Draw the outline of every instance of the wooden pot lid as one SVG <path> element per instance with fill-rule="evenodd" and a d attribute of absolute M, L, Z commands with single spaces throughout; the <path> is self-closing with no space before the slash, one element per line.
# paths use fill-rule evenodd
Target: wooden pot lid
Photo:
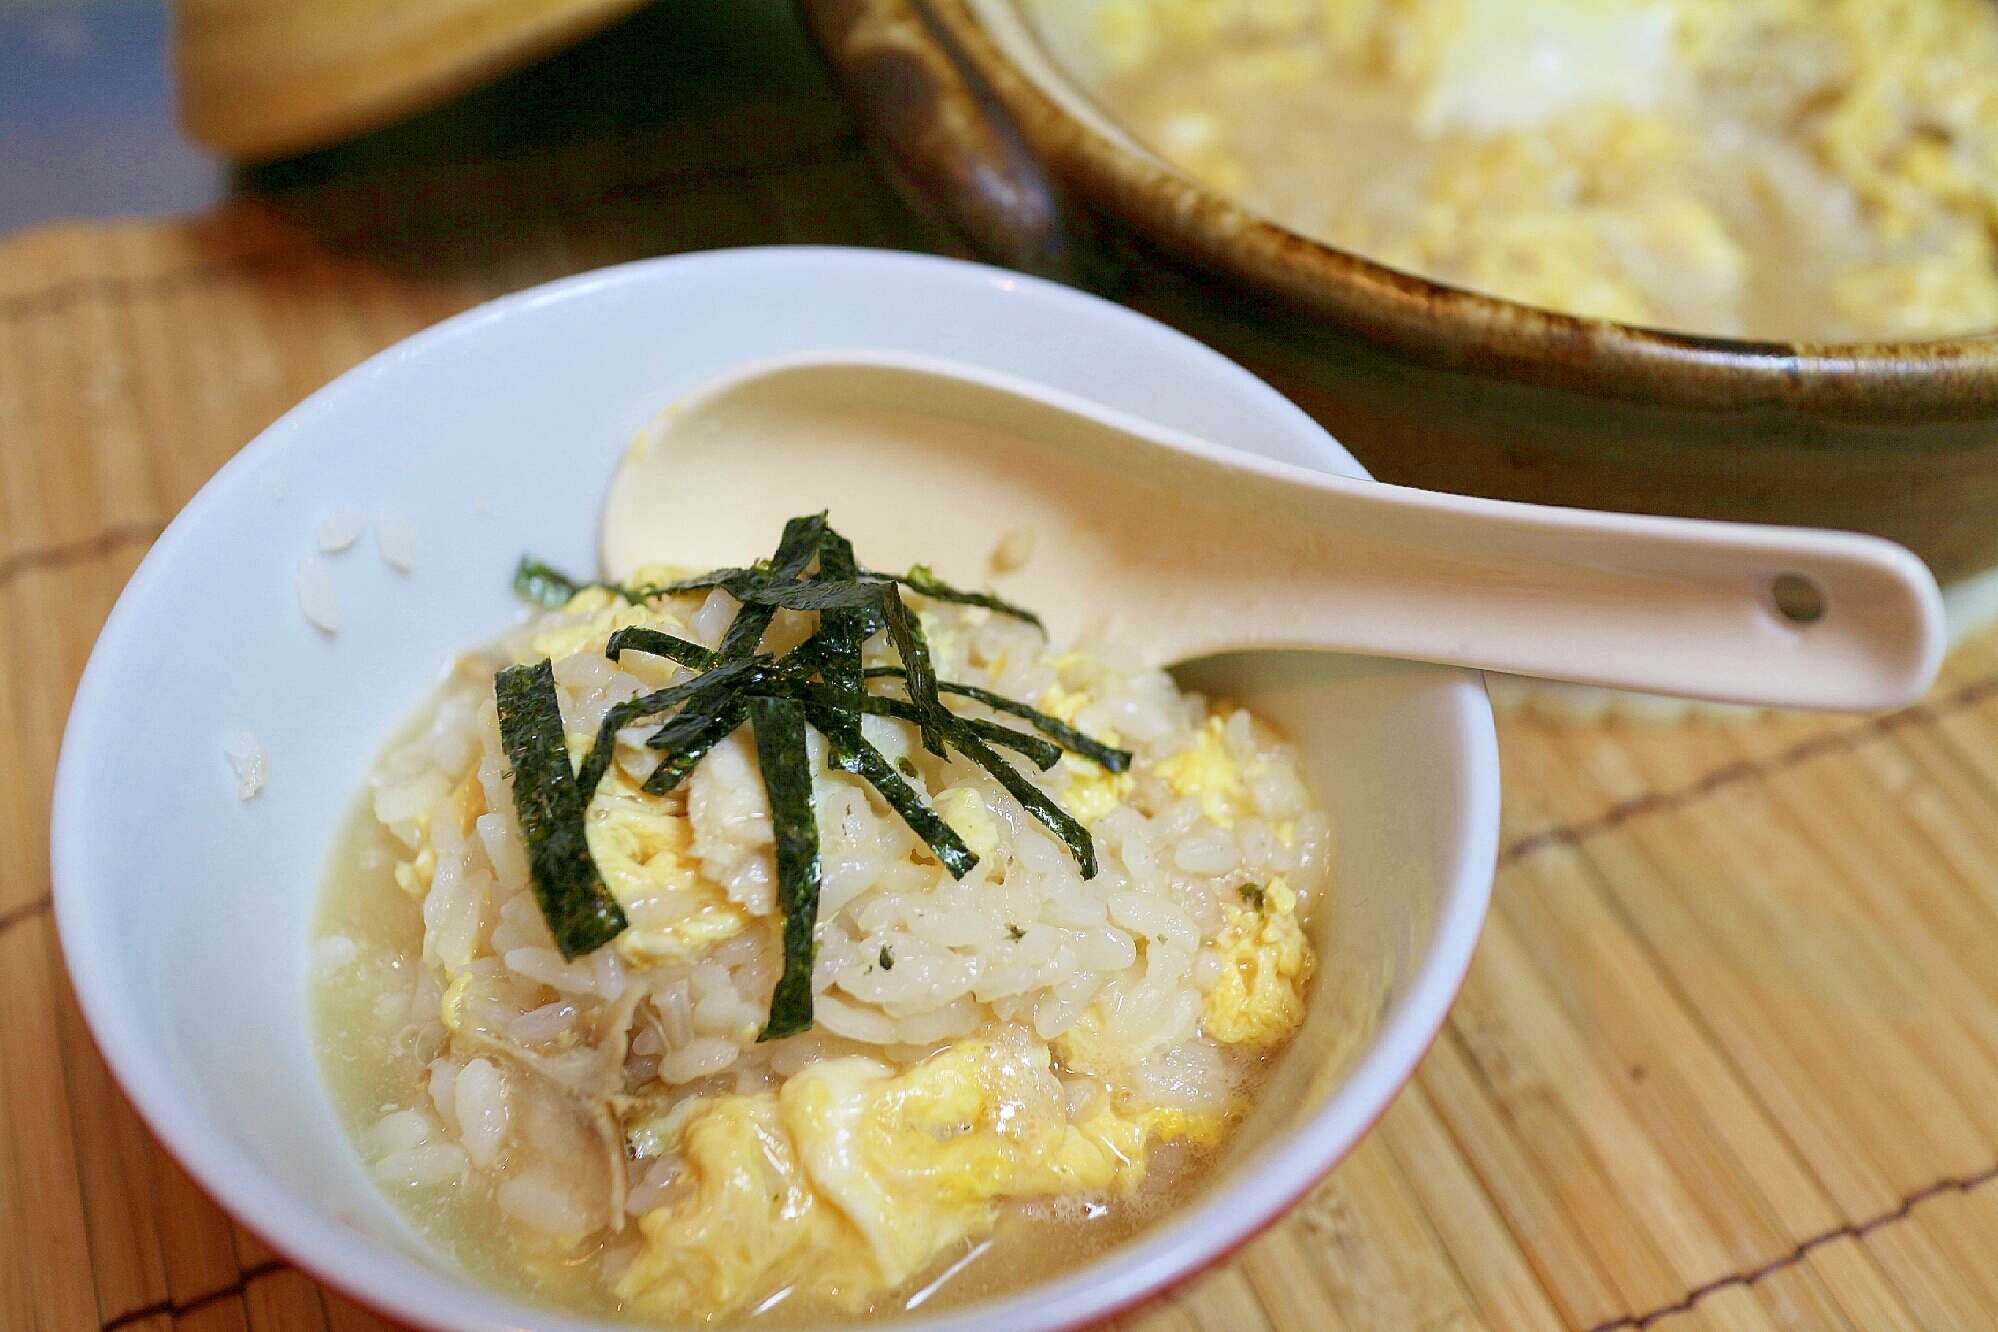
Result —
<path fill-rule="evenodd" d="M 190 137 L 234 160 L 259 162 L 319 148 L 411 115 L 547 55 L 639 8 L 648 0 L 311 0 L 174 0 L 176 64 L 183 124 Z"/>

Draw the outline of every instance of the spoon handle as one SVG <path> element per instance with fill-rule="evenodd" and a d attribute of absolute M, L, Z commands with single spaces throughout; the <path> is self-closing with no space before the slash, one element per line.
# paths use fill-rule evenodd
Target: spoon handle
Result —
<path fill-rule="evenodd" d="M 1210 624 L 1198 611 L 1188 616 L 1175 654 L 1190 655 L 1215 646 L 1311 646 L 1485 668 L 1525 675 L 1739 703 L 1854 711 L 1887 710 L 1914 702 L 1932 682 L 1945 648 L 1943 612 L 1935 581 L 1918 558 L 1888 540 L 1850 533 L 1560 509 L 1449 495 L 1331 477 L 1248 477 L 1235 470 L 1236 481 L 1270 492 L 1246 499 L 1265 517 L 1264 533 L 1291 556 L 1277 578 L 1254 588 L 1262 603 L 1250 614 L 1238 606 Z M 1241 641 L 1244 625 L 1254 626 L 1253 643 Z"/>
<path fill-rule="evenodd" d="M 1396 657 L 1746 704 L 1867 712 L 1908 705 L 1932 683 L 1945 645 L 1940 593 L 1925 566 L 1901 546 L 1859 534 L 1550 508 L 1422 491 L 1333 475 L 1219 446 L 1048 388 L 986 371 L 891 351 L 802 352 L 738 370 L 675 406 L 632 449 L 605 508 L 604 564 L 614 575 L 653 559 L 700 568 L 753 557 L 742 534 L 775 531 L 789 515 L 825 509 L 879 568 L 932 560 L 961 583 L 986 577 L 984 558 L 1008 532 L 1039 532 L 1042 552 L 1004 576 L 1001 594 L 1040 611 L 1059 642 L 1108 618 L 1120 638 L 1161 664 L 1245 648 L 1311 648 Z"/>

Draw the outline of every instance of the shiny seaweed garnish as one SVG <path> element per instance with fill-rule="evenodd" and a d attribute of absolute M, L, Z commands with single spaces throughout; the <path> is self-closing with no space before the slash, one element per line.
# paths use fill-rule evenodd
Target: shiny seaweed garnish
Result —
<path fill-rule="evenodd" d="M 1128 769 L 1132 756 L 1130 752 L 1100 742 L 1071 726 L 1028 705 L 980 687 L 940 681 L 937 686 L 940 691 L 967 697 L 995 710 L 1022 718 L 1051 738 L 1056 745 L 1087 757 L 1111 773 L 1122 773 Z M 885 666 L 866 669 L 867 678 L 900 678 L 904 673 L 901 667 Z"/>
<path fill-rule="evenodd" d="M 614 632 L 608 642 L 605 655 L 613 661 L 619 660 L 623 651 L 627 649 L 668 658 L 682 665 L 702 669 L 711 664 L 713 655 L 708 649 L 664 632 L 644 627 L 627 627 Z"/>
<path fill-rule="evenodd" d="M 812 807 L 812 778 L 807 752 L 807 725 L 802 707 L 793 700 L 767 696 L 748 699 L 746 707 L 771 808 L 779 905 L 783 915 L 784 968 L 772 995 L 768 1020 L 758 1040 L 779 1039 L 808 1031 L 813 1024 L 812 965 L 817 951 L 816 928 L 821 872 L 818 831 Z"/>
<path fill-rule="evenodd" d="M 628 924 L 618 903 L 605 886 L 587 847 L 583 821 L 588 799 L 572 771 L 550 661 L 513 667 L 497 673 L 495 690 L 500 730 L 510 763 L 516 811 L 528 851 L 532 890 L 557 946 L 567 961 L 592 951 L 613 939 Z"/>
<path fill-rule="evenodd" d="M 904 576 L 862 570 L 848 541 L 828 526 L 822 513 L 791 519 L 772 558 L 748 568 L 719 569 L 682 582 L 634 587 L 579 583 L 532 559 L 523 559 L 514 584 L 524 597 L 558 607 L 585 587 L 605 587 L 635 604 L 678 593 L 721 589 L 741 605 L 715 650 L 648 628 L 625 628 L 612 635 L 605 652 L 613 661 L 629 650 L 664 657 L 697 673 L 682 682 L 611 707 L 567 791 L 532 798 L 557 804 L 577 835 L 559 843 L 563 854 L 583 863 L 549 867 L 564 882 L 600 882 L 581 836 L 581 813 L 613 759 L 619 732 L 638 724 L 659 723 L 644 744 L 661 756 L 642 787 L 655 796 L 673 791 L 711 749 L 745 723 L 751 727 L 772 813 L 785 958 L 763 1040 L 796 1034 L 812 1027 L 811 966 L 814 953 L 820 867 L 805 736 L 810 727 L 827 740 L 828 766 L 866 780 L 956 879 L 970 873 L 978 858 L 905 777 L 921 775 L 905 757 L 893 763 L 862 734 L 863 716 L 883 716 L 915 724 L 924 748 L 941 759 L 954 749 L 982 767 L 1067 847 L 1088 879 L 1098 872 L 1089 831 L 996 751 L 1005 747 L 1045 771 L 1068 749 L 1116 773 L 1127 770 L 1131 757 L 1036 709 L 993 692 L 937 680 L 920 620 L 902 600 L 902 586 L 929 599 L 986 608 L 1040 626 L 1037 616 L 996 597 L 953 589 L 920 566 Z M 818 613 L 813 635 L 779 658 L 759 651 L 779 609 Z M 952 712 L 942 701 L 949 694 L 1030 723 L 1032 732 Z M 861 648 L 875 635 L 885 635 L 901 664 L 863 669 Z M 569 774 L 567 764 L 537 767 L 530 775 L 560 787 Z M 874 679 L 898 685 L 900 695 L 867 692 Z"/>
<path fill-rule="evenodd" d="M 578 592 L 593 588 L 610 591 L 632 604 L 640 604 L 661 595 L 666 589 L 650 585 L 631 587 L 610 583 L 577 581 L 565 575 L 533 556 L 523 556 L 514 575 L 513 586 L 517 595 L 550 609 L 560 609 Z"/>
<path fill-rule="evenodd" d="M 873 577 L 890 579 L 932 600 L 982 607 L 1032 624 L 1038 628 L 1046 628 L 1034 612 L 989 594 L 963 591 L 939 580 L 927 565 L 915 565 L 904 575 L 869 574 Z"/>

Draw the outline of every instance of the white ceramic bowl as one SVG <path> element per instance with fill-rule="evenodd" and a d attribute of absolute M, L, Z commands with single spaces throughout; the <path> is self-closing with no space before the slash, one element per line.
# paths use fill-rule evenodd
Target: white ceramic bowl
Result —
<path fill-rule="evenodd" d="M 520 612 L 507 581 L 524 549 L 569 568 L 591 568 L 598 508 L 626 441 L 668 402 L 735 363 L 803 348 L 871 346 L 941 356 L 1037 380 L 1182 430 L 1308 466 L 1359 475 L 1359 466 L 1305 415 L 1233 363 L 1159 324 L 1076 291 L 973 265 L 884 252 L 778 249 L 647 261 L 555 283 L 477 309 L 393 347 L 314 395 L 261 435 L 211 481 L 158 540 L 110 615 L 76 694 L 57 775 L 53 823 L 55 905 L 66 957 L 83 1010 L 112 1069 L 161 1141 L 226 1208 L 307 1270 L 383 1313 L 438 1330 L 594 1327 L 493 1293 L 426 1246 L 379 1197 L 332 1113 L 308 1034 L 305 947 L 332 837 L 379 745 L 416 707 L 453 653 L 491 639 Z M 1212 1262 L 1272 1220 L 1347 1152 L 1411 1074 L 1456 993 L 1486 909 L 1496 847 L 1499 784 L 1491 714 L 1477 675 L 1465 671 L 1332 657 L 1257 657 L 1203 665 L 1201 683 L 1225 688 L 1289 729 L 1335 822 L 1338 854 L 1330 906 L 1313 922 L 1323 962 L 1309 1019 L 1225 1162 L 1193 1202 L 1133 1243 L 1027 1293 L 907 1327 L 1046 1330 L 1096 1319 Z M 330 511 L 349 507 L 413 518 L 421 544 L 413 573 L 395 573 L 364 543 L 328 560 L 346 623 L 328 638 L 300 617 L 294 574 Z M 241 802 L 223 748 L 247 728 L 269 749 L 269 785 Z"/>

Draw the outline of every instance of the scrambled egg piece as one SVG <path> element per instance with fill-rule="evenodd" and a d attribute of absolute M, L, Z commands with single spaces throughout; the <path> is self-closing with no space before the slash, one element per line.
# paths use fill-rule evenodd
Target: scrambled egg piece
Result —
<path fill-rule="evenodd" d="M 990 855 L 998 846 L 1000 838 L 998 827 L 980 792 L 973 787 L 952 787 L 941 792 L 933 802 L 939 815 L 959 837 L 970 851 L 981 859 Z"/>
<path fill-rule="evenodd" d="M 1065 750 L 1059 762 L 1071 779 L 1056 799 L 1077 819 L 1085 825 L 1094 823 L 1128 800 L 1135 787 L 1135 777 L 1131 772 L 1111 773 L 1091 760 Z M 1072 726 L 1081 710 L 1093 700 L 1087 689 L 1069 690 L 1057 683 L 1049 686 L 1034 704 L 1039 710 Z M 1106 744 L 1118 745 L 1121 739 L 1113 730 L 1096 737 Z M 1049 657 L 1049 662 L 1058 666 L 1063 657 Z"/>
<path fill-rule="evenodd" d="M 1254 811 L 1242 766 L 1228 753 L 1224 740 L 1226 718 L 1217 711 L 1196 731 L 1193 745 L 1159 763 L 1154 769 L 1176 796 L 1197 798 L 1207 819 L 1221 828 L 1231 828 L 1237 819 Z"/>
<path fill-rule="evenodd" d="M 802 1283 L 804 1290 L 851 1307 L 862 1301 L 874 1282 L 869 1253 L 855 1228 L 811 1187 L 775 1094 L 689 1100 L 678 1105 L 659 1133 L 681 1157 L 682 1175 L 677 1198 L 647 1213 L 639 1222 L 644 1247 L 617 1283 L 616 1294 L 642 1312 L 677 1320 L 698 1309 L 726 1313 L 787 1284 Z"/>
<path fill-rule="evenodd" d="M 1036 702 L 1037 709 L 1070 725 L 1075 725 L 1079 712 L 1093 700 L 1087 689 L 1068 690 L 1058 683 L 1050 685 Z M 1058 667 L 1063 657 L 1052 657 L 1047 660 Z M 1071 658 L 1076 654 L 1065 654 Z"/>
<path fill-rule="evenodd" d="M 1131 772 L 1111 773 L 1091 760 L 1065 751 L 1059 763 L 1070 775 L 1070 782 L 1057 799 L 1074 817 L 1085 825 L 1093 824 L 1127 801 L 1135 787 L 1135 778 Z"/>
<path fill-rule="evenodd" d="M 995 1197 L 1102 1190 L 1119 1181 L 1120 1161 L 1066 1121 L 1060 1086 L 1048 1072 L 1048 1051 L 998 1048 L 982 1041 L 963 1041 L 899 1077 L 875 1060 L 855 1057 L 817 1063 L 788 1081 L 779 1096 L 814 1182 L 866 1235 L 884 1285 L 899 1285 L 944 1247 L 991 1226 Z"/>
<path fill-rule="evenodd" d="M 641 1146 L 678 1153 L 684 1174 L 674 1198 L 641 1219 L 644 1250 L 618 1284 L 618 1295 L 644 1308 L 669 1313 L 696 1307 L 725 1313 L 789 1284 L 852 1307 L 915 1276 L 950 1246 L 988 1234 L 1003 1198 L 1126 1191 L 1141 1182 L 1151 1140 L 1185 1135 L 1212 1142 L 1220 1126 L 1169 1110 L 1123 1115 L 1103 1096 L 1080 1123 L 1069 1122 L 1063 1085 L 1051 1074 L 1048 1047 L 1027 1041 L 966 1038 L 899 1075 L 873 1059 L 858 1056 L 821 1061 L 790 1077 L 778 1092 L 689 1101 L 644 1130 Z"/>
<path fill-rule="evenodd" d="M 1210 1036 L 1225 1043 L 1272 1047 L 1287 1041 L 1305 1018 L 1304 993 L 1315 967 L 1315 957 L 1296 918 L 1297 897 L 1281 875 L 1273 877 L 1254 899 L 1225 909 L 1226 923 L 1215 945 L 1225 964 L 1220 981 L 1204 996 L 1202 1025 Z"/>
<path fill-rule="evenodd" d="M 686 914 L 664 927 L 645 926 L 642 913 L 612 944 L 625 959 L 640 966 L 696 962 L 712 946 L 742 933 L 754 919 L 744 908 L 728 899 L 725 889 L 698 871 L 691 856 L 692 828 L 685 814 L 675 813 L 643 793 L 642 784 L 614 764 L 606 772 L 590 805 L 585 831 L 591 855 L 610 893 L 628 910 L 648 897 L 670 893 L 694 900 Z"/>
<path fill-rule="evenodd" d="M 1115 1095 L 1099 1097 L 1093 1111 L 1078 1123 L 1078 1130 L 1105 1148 L 1127 1170 L 1142 1175 L 1151 1143 L 1177 1141 L 1206 1146 L 1220 1142 L 1224 1132 L 1224 1122 L 1219 1116 L 1195 1114 L 1182 1109 L 1153 1106 L 1131 1107 L 1119 1104 Z M 1135 1187 L 1136 1177 L 1125 1187 Z"/>

